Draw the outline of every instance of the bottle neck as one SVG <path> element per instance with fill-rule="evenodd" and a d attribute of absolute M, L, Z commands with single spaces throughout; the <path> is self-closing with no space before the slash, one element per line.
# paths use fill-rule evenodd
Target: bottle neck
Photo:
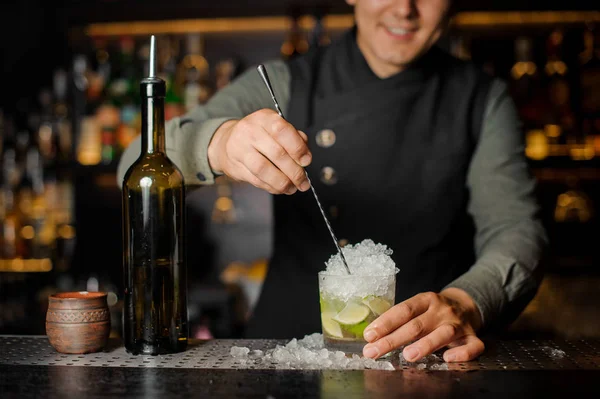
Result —
<path fill-rule="evenodd" d="M 142 106 L 142 149 L 143 153 L 151 154 L 154 153 L 165 153 L 165 130 L 164 107 L 164 97 L 148 97 L 143 99 Z"/>

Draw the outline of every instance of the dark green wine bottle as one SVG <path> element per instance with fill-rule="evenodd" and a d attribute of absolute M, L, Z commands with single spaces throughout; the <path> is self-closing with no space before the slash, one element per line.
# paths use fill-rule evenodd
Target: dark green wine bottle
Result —
<path fill-rule="evenodd" d="M 155 37 L 151 37 L 150 76 L 141 80 L 142 116 L 142 146 L 141 155 L 125 174 L 123 185 L 123 223 L 125 292 L 124 297 L 124 339 L 127 352 L 134 354 L 146 354 L 153 355 L 180 352 L 186 350 L 188 337 L 187 292 L 187 279 L 184 258 L 184 209 L 185 193 L 183 175 L 177 167 L 166 155 L 164 110 L 165 82 L 155 76 Z"/>

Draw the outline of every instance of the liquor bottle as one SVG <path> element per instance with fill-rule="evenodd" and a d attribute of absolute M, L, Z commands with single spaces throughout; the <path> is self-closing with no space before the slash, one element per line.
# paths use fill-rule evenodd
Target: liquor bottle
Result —
<path fill-rule="evenodd" d="M 2 247 L 0 253 L 0 257 L 6 259 L 12 259 L 23 255 L 22 244 L 20 237 L 20 232 L 21 228 L 19 214 L 17 207 L 17 187 L 21 178 L 21 174 L 18 167 L 15 145 L 13 123 L 11 119 L 4 122 L 4 132 L 2 166 L 2 181 L 1 194 L 2 202 L 1 213 L 2 229 L 0 233 L 2 234 Z"/>
<path fill-rule="evenodd" d="M 134 101 L 132 93 L 135 85 L 134 80 L 134 56 L 135 42 L 130 36 L 122 36 L 119 41 L 119 48 L 117 58 L 111 67 L 111 79 L 107 86 L 107 95 L 103 104 L 98 109 L 96 114 L 97 120 L 101 129 L 101 158 L 103 163 L 108 164 L 113 162 L 118 158 L 120 150 L 118 143 L 119 139 L 118 136 L 119 130 L 122 120 L 121 110 L 125 107 L 131 107 Z M 125 115 L 130 114 L 125 111 Z"/>
<path fill-rule="evenodd" d="M 186 270 L 184 259 L 184 183 L 182 174 L 166 155 L 164 106 L 166 90 L 166 82 L 155 75 L 155 39 L 152 35 L 151 43 L 149 76 L 141 81 L 142 111 L 142 154 L 125 174 L 123 185 L 123 218 L 125 301 L 124 316 L 124 338 L 126 350 L 133 354 L 155 354 L 179 352 L 186 349 L 188 336 Z"/>
<path fill-rule="evenodd" d="M 582 133 L 593 141 L 596 154 L 600 154 L 600 28 L 589 25 L 584 34 L 584 44 L 585 48 L 583 52 L 580 56 L 582 62 L 580 72 L 581 102 L 581 119 Z"/>
<path fill-rule="evenodd" d="M 514 44 L 515 56 L 515 61 L 511 69 L 511 93 L 515 101 L 526 135 L 526 154 L 528 158 L 535 160 L 541 160 L 550 155 L 550 145 L 556 143 L 560 137 L 560 129 L 546 129 L 544 110 L 547 108 L 544 101 L 546 94 L 541 84 L 540 73 L 533 56 L 533 42 L 531 38 L 522 36 L 516 39 Z"/>
<path fill-rule="evenodd" d="M 311 48 L 316 47 L 323 47 L 328 46 L 331 42 L 331 40 L 323 22 L 325 11 L 325 9 L 321 8 L 317 8 L 313 13 L 315 24 L 312 32 L 311 33 L 310 44 L 309 44 Z"/>
<path fill-rule="evenodd" d="M 66 71 L 62 69 L 58 69 L 54 72 L 53 83 L 54 105 L 53 103 L 54 122 L 58 140 L 57 157 L 57 161 L 62 164 L 68 163 L 72 158 L 72 149 L 73 141 L 69 108 L 68 103 L 68 75 Z"/>
<path fill-rule="evenodd" d="M 134 39 L 127 37 L 122 40 L 121 62 L 122 66 L 121 78 L 124 83 L 122 85 L 125 90 L 115 104 L 119 108 L 120 118 L 115 135 L 115 150 L 116 156 L 119 156 L 128 146 L 138 133 L 134 129 L 135 119 L 140 106 L 139 91 L 136 83 L 142 75 L 138 75 L 136 70 L 137 64 Z"/>
<path fill-rule="evenodd" d="M 231 58 L 226 58 L 216 63 L 215 68 L 215 90 L 218 91 L 222 89 L 229 84 L 230 84 L 233 79 L 236 78 L 243 69 L 243 66 L 240 60 L 236 57 L 229 57 Z"/>
<path fill-rule="evenodd" d="M 213 90 L 208 83 L 209 69 L 209 65 L 206 59 L 203 55 L 203 38 L 198 34 L 188 34 L 186 38 L 186 54 L 179 66 L 184 83 L 183 88 L 183 99 L 184 107 L 186 112 L 190 111 L 200 104 L 206 103 L 212 94 Z"/>
<path fill-rule="evenodd" d="M 39 95 L 40 111 L 40 121 L 39 126 L 36 126 L 37 133 L 36 138 L 38 147 L 43 159 L 45 167 L 53 167 L 58 153 L 58 133 L 55 128 L 54 119 L 53 100 L 51 90 L 45 89 L 41 90 Z"/>
<path fill-rule="evenodd" d="M 511 75 L 512 81 L 511 88 L 521 117 L 524 121 L 526 130 L 536 128 L 542 119 L 541 111 L 538 102 L 540 91 L 540 77 L 538 69 L 533 57 L 533 43 L 530 37 L 518 37 L 515 41 L 515 62 L 511 69 Z"/>
<path fill-rule="evenodd" d="M 77 161 L 82 165 L 95 165 L 101 162 L 101 139 L 99 126 L 95 114 L 95 104 L 97 103 L 88 96 L 89 84 L 89 65 L 87 57 L 82 54 L 76 54 L 73 59 L 71 75 L 72 117 L 73 147 Z"/>
<path fill-rule="evenodd" d="M 48 250 L 52 240 L 52 235 L 45 234 L 44 228 L 46 224 L 46 205 L 43 179 L 42 158 L 38 149 L 35 145 L 31 144 L 27 151 L 26 167 L 24 175 L 20 182 L 18 198 L 18 206 L 20 214 L 20 221 L 22 225 L 20 235 L 26 249 L 26 256 L 29 258 L 43 258 L 49 255 Z"/>
<path fill-rule="evenodd" d="M 283 59 L 288 60 L 306 52 L 308 50 L 309 44 L 301 30 L 299 22 L 299 14 L 298 10 L 293 10 L 290 16 L 290 29 L 286 39 L 281 47 L 280 52 Z"/>
<path fill-rule="evenodd" d="M 164 80 L 166 85 L 165 106 L 165 120 L 170 120 L 185 113 L 184 102 L 181 96 L 182 91 L 183 79 L 178 79 L 177 72 L 178 60 L 180 52 L 181 42 L 180 38 L 172 38 L 172 39 L 163 41 L 160 49 L 164 56 L 164 63 L 161 63 L 162 67 L 158 77 Z"/>
<path fill-rule="evenodd" d="M 544 68 L 547 80 L 548 96 L 549 105 L 546 120 L 547 124 L 559 125 L 565 136 L 565 138 L 569 145 L 573 145 L 579 142 L 574 131 L 575 118 L 571 105 L 571 86 L 568 79 L 569 68 L 564 60 L 563 47 L 563 42 L 564 36 L 562 30 L 554 30 L 547 39 L 547 60 Z"/>

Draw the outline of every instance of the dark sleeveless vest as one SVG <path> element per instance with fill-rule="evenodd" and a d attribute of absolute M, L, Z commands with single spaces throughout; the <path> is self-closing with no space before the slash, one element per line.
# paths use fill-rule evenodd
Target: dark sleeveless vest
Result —
<path fill-rule="evenodd" d="M 481 125 L 490 78 L 474 66 L 454 58 L 439 48 L 433 48 L 411 67 L 389 78 L 380 79 L 370 70 L 355 41 L 355 30 L 351 30 L 338 41 L 326 48 L 312 51 L 290 62 L 291 79 L 291 99 L 287 119 L 298 129 L 307 133 L 314 160 L 307 170 L 338 238 L 354 244 L 368 238 L 387 245 L 394 251 L 393 258 L 400 271 L 397 275 L 396 303 L 423 291 L 438 291 L 467 270 L 474 262 L 474 225 L 467 211 L 469 195 L 466 185 L 466 177 Z M 246 336 L 250 338 L 301 338 L 306 334 L 321 332 L 317 274 L 336 250 L 311 191 L 290 196 L 282 195 L 274 197 L 274 251 L 261 295 L 247 328 Z M 323 129 L 334 133 L 323 136 Z"/>

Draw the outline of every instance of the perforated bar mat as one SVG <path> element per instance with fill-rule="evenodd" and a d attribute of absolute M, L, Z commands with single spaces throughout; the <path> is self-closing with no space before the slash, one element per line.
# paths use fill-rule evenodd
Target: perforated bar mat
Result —
<path fill-rule="evenodd" d="M 178 354 L 155 356 L 134 356 L 127 353 L 119 341 L 111 340 L 107 348 L 102 352 L 83 355 L 68 355 L 55 352 L 45 336 L 0 336 L 0 365 L 44 365 L 114 367 L 179 368 L 222 369 L 269 369 L 282 368 L 277 365 L 269 364 L 241 363 L 230 355 L 231 346 L 240 346 L 266 351 L 286 342 L 277 340 L 213 340 L 207 341 L 191 340 L 187 350 Z M 486 342 L 486 352 L 476 360 L 471 362 L 446 364 L 448 370 L 600 370 L 600 341 L 592 340 L 559 341 L 555 340 L 508 340 Z M 397 369 L 419 368 L 424 369 L 446 368 L 439 352 L 435 361 L 430 357 L 426 363 L 408 363 L 401 361 L 397 353 L 391 355 L 387 360 L 391 361 Z"/>

